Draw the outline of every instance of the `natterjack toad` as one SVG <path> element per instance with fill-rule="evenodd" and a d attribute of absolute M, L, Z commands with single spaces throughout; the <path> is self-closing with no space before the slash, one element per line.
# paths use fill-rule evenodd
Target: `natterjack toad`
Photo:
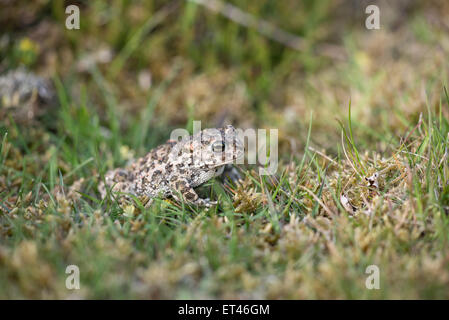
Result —
<path fill-rule="evenodd" d="M 242 142 L 233 126 L 229 125 L 224 128 L 218 129 L 205 129 L 192 136 L 187 137 L 178 142 L 172 140 L 152 150 L 145 156 L 135 161 L 125 168 L 120 168 L 107 172 L 105 176 L 105 185 L 102 181 L 99 186 L 102 197 L 107 196 L 106 187 L 116 194 L 131 194 L 139 197 L 144 196 L 151 198 L 158 197 L 165 198 L 171 196 L 178 200 L 182 200 L 188 203 L 201 206 L 209 206 L 216 203 L 206 199 L 200 198 L 193 188 L 197 187 L 211 179 L 222 174 L 226 164 L 232 163 L 244 156 L 244 148 Z"/>

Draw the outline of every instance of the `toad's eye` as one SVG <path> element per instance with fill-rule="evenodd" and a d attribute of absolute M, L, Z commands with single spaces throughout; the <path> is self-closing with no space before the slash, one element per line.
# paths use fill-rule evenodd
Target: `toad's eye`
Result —
<path fill-rule="evenodd" d="M 225 149 L 225 143 L 221 141 L 217 142 L 216 142 L 212 144 L 212 150 L 215 152 L 223 152 Z"/>

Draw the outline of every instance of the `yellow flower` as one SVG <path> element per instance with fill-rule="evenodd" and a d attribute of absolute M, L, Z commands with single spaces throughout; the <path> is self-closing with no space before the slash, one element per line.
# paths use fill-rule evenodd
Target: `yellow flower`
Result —
<path fill-rule="evenodd" d="M 31 51 L 35 53 L 37 53 L 38 49 L 38 44 L 34 42 L 28 38 L 24 38 L 20 41 L 19 46 L 19 50 L 24 52 L 28 52 Z"/>

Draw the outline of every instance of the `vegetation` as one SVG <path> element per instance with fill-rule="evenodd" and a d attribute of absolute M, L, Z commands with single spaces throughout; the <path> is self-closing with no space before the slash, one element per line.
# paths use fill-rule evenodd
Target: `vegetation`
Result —
<path fill-rule="evenodd" d="M 194 1 L 80 1 L 81 30 L 66 30 L 64 1 L 10 1 L 1 5 L 0 70 L 1 74 L 21 66 L 53 81 L 59 107 L 49 109 L 45 116 L 25 120 L 11 111 L 0 118 L 0 298 L 119 298 L 194 298 L 347 299 L 449 298 L 449 99 L 448 95 L 449 5 L 445 0 L 380 2 L 381 30 L 367 30 L 364 26 L 366 4 L 362 1 L 227 1 L 262 21 L 266 21 L 303 39 L 297 50 Z M 236 127 L 279 129 L 279 167 L 275 176 L 259 176 L 255 166 L 240 166 L 242 181 L 211 181 L 199 189 L 199 193 L 219 201 L 219 205 L 209 210 L 158 198 L 150 208 L 143 207 L 139 201 L 121 204 L 113 199 L 102 200 L 96 187 L 106 171 L 144 154 L 167 139 L 174 128 L 183 127 L 191 130 L 192 120 L 201 120 L 204 128 L 232 124 Z M 66 289 L 66 266 L 77 265 L 80 270 L 80 290 Z M 368 265 L 380 267 L 380 290 L 368 290 L 365 286 Z"/>

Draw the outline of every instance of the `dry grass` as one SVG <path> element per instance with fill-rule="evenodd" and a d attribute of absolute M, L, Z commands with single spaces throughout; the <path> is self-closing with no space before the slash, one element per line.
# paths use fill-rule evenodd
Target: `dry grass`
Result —
<path fill-rule="evenodd" d="M 242 9 L 306 39 L 307 47 L 299 53 L 192 3 L 168 4 L 161 0 L 142 3 L 116 2 L 122 5 L 105 8 L 101 0 L 82 5 L 82 29 L 73 33 L 62 28 L 64 17 L 62 6 L 41 1 L 29 3 L 25 23 L 17 6 L 11 6 L 3 19 L 7 30 L 0 43 L 0 72 L 23 65 L 43 76 L 52 76 L 60 107 L 49 110 L 45 117 L 27 122 L 11 113 L 1 118 L 0 187 L 0 298 L 318 298 L 381 299 L 409 298 L 448 298 L 449 272 L 449 181 L 449 101 L 443 87 L 447 86 L 449 45 L 448 24 L 449 9 L 445 1 L 397 3 L 397 7 L 380 2 L 384 26 L 378 32 L 360 28 L 364 16 L 358 5 L 306 1 L 292 5 L 245 1 L 238 4 Z M 167 139 L 172 128 L 183 126 L 190 128 L 192 120 L 202 120 L 205 127 L 231 123 L 237 127 L 278 128 L 280 163 L 276 176 L 259 176 L 252 166 L 241 167 L 242 181 L 235 183 L 211 181 L 199 191 L 219 200 L 219 206 L 210 211 L 188 207 L 170 200 L 158 200 L 148 209 L 137 203 L 120 204 L 113 201 L 101 201 L 96 187 L 103 172 L 138 156 Z M 65 288 L 65 267 L 71 264 L 80 266 L 81 290 L 71 291 Z M 381 290 L 367 290 L 365 268 L 372 264 L 380 266 Z M 335 59 L 315 53 L 322 43 L 334 45 L 345 52 L 345 59 Z"/>

